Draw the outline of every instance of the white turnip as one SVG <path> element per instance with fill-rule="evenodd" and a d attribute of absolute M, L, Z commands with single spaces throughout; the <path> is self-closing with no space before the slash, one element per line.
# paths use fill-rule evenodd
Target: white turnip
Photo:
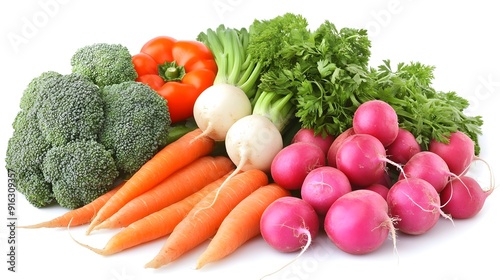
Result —
<path fill-rule="evenodd" d="M 225 145 L 227 153 L 229 157 L 237 167 L 238 172 L 240 170 L 258 169 L 267 172 L 270 170 L 272 161 L 278 152 L 282 150 L 283 146 L 282 136 L 274 124 L 266 117 L 259 115 L 249 115 L 243 117 L 235 122 L 228 130 L 225 140 Z"/>
<path fill-rule="evenodd" d="M 471 138 L 464 133 L 460 131 L 455 132 L 450 134 L 449 143 L 445 143 L 439 142 L 435 140 L 431 140 L 428 150 L 437 154 L 446 162 L 449 168 L 450 172 L 457 175 L 463 175 L 468 169 L 475 157 L 475 144 Z"/>
<path fill-rule="evenodd" d="M 260 224 L 260 228 L 263 239 L 272 247 L 277 250 L 283 252 L 292 252 L 300 250 L 305 251 L 310 245 L 313 239 L 317 236 L 319 229 L 319 219 L 312 206 L 305 201 L 296 197 L 288 196 L 277 199 L 266 208 L 261 217 Z"/>
<path fill-rule="evenodd" d="M 358 255 L 367 254 L 376 250 L 382 246 L 390 234 L 393 239 L 394 249 L 396 240 L 394 222 L 388 215 L 388 206 L 386 201 L 378 194 L 372 191 L 362 189 L 350 192 L 337 199 L 328 211 L 325 218 L 324 225 L 325 231 L 332 242 L 340 249 L 345 252 Z"/>
<path fill-rule="evenodd" d="M 398 117 L 396 111 L 386 102 L 379 100 L 371 100 L 361 104 L 356 110 L 353 117 L 353 128 L 356 134 L 368 134 L 373 136 L 380 140 L 384 147 L 388 146 L 396 139 L 399 129 Z"/>
<path fill-rule="evenodd" d="M 494 190 L 494 186 L 490 185 L 488 189 L 484 190 L 476 180 L 472 177 L 463 175 L 450 181 L 445 187 L 440 194 L 440 197 L 442 205 L 442 211 L 454 218 L 461 219 L 467 219 L 475 216 L 480 212 L 484 205 L 485 201 Z"/>
<path fill-rule="evenodd" d="M 238 87 L 228 84 L 214 84 L 202 92 L 197 99 L 194 105 L 193 112 L 194 119 L 197 125 L 203 132 L 203 134 L 217 141 L 221 141 L 225 139 L 228 129 L 238 120 L 244 116 L 250 115 L 252 111 L 251 102 L 245 93 Z"/>
<path fill-rule="evenodd" d="M 314 144 L 306 142 L 296 142 L 285 147 L 280 151 L 276 155 L 272 161 L 271 166 L 271 175 L 274 181 L 281 186 L 289 190 L 295 190 L 300 189 L 304 180 L 309 172 L 317 167 L 324 166 L 326 161 L 326 157 L 321 148 Z"/>
<path fill-rule="evenodd" d="M 412 156 L 421 151 L 421 147 L 418 143 L 414 135 L 409 131 L 403 128 L 399 128 L 399 130 L 396 138 L 387 148 L 386 155 L 393 161 L 400 164 L 405 164 Z"/>
<path fill-rule="evenodd" d="M 324 216 L 333 203 L 341 196 L 351 191 L 351 186 L 348 177 L 339 170 L 330 166 L 321 166 L 310 171 L 305 178 L 301 188 L 301 198 L 310 204 L 320 216 Z"/>
<path fill-rule="evenodd" d="M 387 195 L 387 201 L 389 208 L 389 216 L 399 219 L 397 225 L 398 230 L 409 235 L 420 235 L 426 233 L 436 225 L 442 212 L 440 208 L 441 204 L 439 195 L 434 187 L 428 182 L 419 178 L 408 178 L 397 181 L 390 189 Z"/>

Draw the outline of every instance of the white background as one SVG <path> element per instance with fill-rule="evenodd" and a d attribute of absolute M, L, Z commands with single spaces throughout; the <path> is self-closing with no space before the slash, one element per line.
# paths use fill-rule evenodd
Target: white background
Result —
<path fill-rule="evenodd" d="M 248 27 L 255 18 L 265 19 L 289 12 L 299 13 L 305 16 L 313 29 L 327 18 L 339 27 L 367 28 L 372 42 L 372 66 L 378 65 L 385 59 L 391 59 L 394 63 L 416 61 L 436 66 L 434 87 L 444 91 L 455 91 L 471 101 L 469 113 L 484 116 L 481 156 L 489 162 L 498 176 L 500 169 L 497 124 L 500 85 L 498 28 L 500 23 L 495 1 L 420 1 L 388 0 L 366 1 L 245 1 L 241 0 L 171 1 L 124 1 L 30 0 L 26 1 L 2 1 L 0 9 L 1 112 L 0 155 L 4 159 L 7 141 L 12 132 L 11 124 L 17 111 L 21 93 L 31 79 L 44 71 L 51 70 L 67 73 L 70 69 L 69 60 L 73 52 L 81 46 L 98 42 L 119 43 L 127 46 L 132 53 L 137 53 L 144 42 L 158 35 L 167 35 L 180 39 L 195 39 L 197 34 L 222 23 L 230 27 Z M 335 248 L 324 236 L 320 236 L 309 251 L 301 258 L 268 279 L 408 279 L 458 280 L 475 279 L 500 279 L 500 231 L 499 222 L 500 194 L 495 192 L 486 202 L 482 212 L 472 220 L 451 222 L 441 219 L 436 227 L 426 234 L 418 237 L 398 236 L 398 256 L 393 253 L 390 240 L 376 253 L 363 256 L 351 256 Z M 224 260 L 199 270 L 194 269 L 197 257 L 206 245 L 204 244 L 172 264 L 157 270 L 144 269 L 143 265 L 155 255 L 165 240 L 161 240 L 109 257 L 103 257 L 73 243 L 66 229 L 17 230 L 15 237 L 18 245 L 16 273 L 7 272 L 7 238 L 10 233 L 7 227 L 7 172 L 1 167 L 0 190 L 0 275 L 6 275 L 10 279 L 96 279 L 119 280 L 156 279 L 219 279 L 227 277 L 234 279 L 256 279 L 280 267 L 293 258 L 295 254 L 284 254 L 273 251 L 261 238 L 256 238 Z M 29 205 L 19 194 L 16 209 L 19 224 L 31 224 L 52 218 L 64 212 L 61 208 L 37 209 Z M 97 232 L 89 237 L 83 234 L 85 226 L 70 231 L 75 238 L 97 247 L 102 247 L 113 232 Z M 484 170 L 484 165 L 478 165 L 477 170 Z"/>

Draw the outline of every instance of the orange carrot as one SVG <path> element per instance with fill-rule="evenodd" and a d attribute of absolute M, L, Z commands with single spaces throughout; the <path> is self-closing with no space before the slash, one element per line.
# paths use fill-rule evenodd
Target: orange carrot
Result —
<path fill-rule="evenodd" d="M 266 173 L 257 169 L 254 169 L 239 173 L 226 182 L 227 185 L 223 188 L 220 187 L 211 192 L 195 205 L 183 220 L 177 225 L 169 236 L 159 252 L 152 260 L 144 266 L 148 268 L 158 268 L 175 260 L 187 252 L 205 241 L 216 233 L 217 229 L 225 218 L 234 207 L 251 193 L 260 187 L 268 184 L 268 178 Z M 215 196 L 218 192 L 218 199 L 214 201 Z"/>
<path fill-rule="evenodd" d="M 208 184 L 200 190 L 177 202 L 147 216 L 131 224 L 111 237 L 103 249 L 92 247 L 75 240 L 79 244 L 101 255 L 111 255 L 133 247 L 142 244 L 165 236 L 171 233 L 175 227 L 188 213 L 194 206 L 208 194 L 220 186 L 229 173 Z"/>
<path fill-rule="evenodd" d="M 219 260 L 231 254 L 249 240 L 254 237 L 260 235 L 260 219 L 267 206 L 277 199 L 284 196 L 290 195 L 289 191 L 274 183 L 271 183 L 256 190 L 237 205 L 228 215 L 221 224 L 214 237 L 210 242 L 207 248 L 198 259 L 197 270 L 208 263 Z"/>
<path fill-rule="evenodd" d="M 69 211 L 62 215 L 51 220 L 32 225 L 24 226 L 17 226 L 20 228 L 49 228 L 66 227 L 70 226 L 72 227 L 87 224 L 89 223 L 99 210 L 118 190 L 124 183 L 122 182 L 111 190 L 100 196 L 91 202 L 79 208 Z"/>
<path fill-rule="evenodd" d="M 220 156 L 215 157 L 209 156 L 205 156 L 198 159 L 177 171 L 153 188 L 133 199 L 124 206 L 112 216 L 95 227 L 94 230 L 108 228 L 115 228 L 128 226 L 132 223 L 171 204 L 179 201 L 202 188 L 211 182 L 219 178 L 234 168 L 234 165 L 228 157 Z"/>
<path fill-rule="evenodd" d="M 215 146 L 215 141 L 208 137 L 200 137 L 195 141 L 191 141 L 196 137 L 202 133 L 201 129 L 195 129 L 173 142 L 167 145 L 140 168 L 108 201 L 98 212 L 96 216 L 91 222 L 86 233 L 90 234 L 94 227 L 115 213 L 128 202 L 143 193 L 154 187 L 176 171 L 187 165 L 195 160 L 212 152 Z"/>

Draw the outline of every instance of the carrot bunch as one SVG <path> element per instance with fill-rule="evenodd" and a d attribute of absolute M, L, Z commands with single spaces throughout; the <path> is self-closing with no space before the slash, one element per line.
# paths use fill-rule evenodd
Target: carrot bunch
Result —
<path fill-rule="evenodd" d="M 267 174 L 257 169 L 240 172 L 234 175 L 235 166 L 228 157 L 211 155 L 216 143 L 208 137 L 201 136 L 201 129 L 196 129 L 168 145 L 160 151 L 128 180 L 123 182 L 111 191 L 79 209 L 72 210 L 61 216 L 49 221 L 25 227 L 29 228 L 74 226 L 88 224 L 87 234 L 100 229 L 122 228 L 111 237 L 103 248 L 96 248 L 75 240 L 79 244 L 101 255 L 111 255 L 147 242 L 164 237 L 165 243 L 154 258 L 144 265 L 148 268 L 159 268 L 177 259 L 189 251 L 211 238 L 208 246 L 199 259 L 196 268 L 200 268 L 208 263 L 216 261 L 232 253 L 246 242 L 260 233 L 260 218 L 266 207 L 277 198 L 289 195 L 288 191 L 274 183 L 269 183 Z"/>

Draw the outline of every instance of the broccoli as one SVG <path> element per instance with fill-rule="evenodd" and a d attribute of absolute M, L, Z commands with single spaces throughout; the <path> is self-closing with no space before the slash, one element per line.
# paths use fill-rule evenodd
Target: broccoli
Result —
<path fill-rule="evenodd" d="M 99 196 L 110 190 L 118 174 L 114 160 L 110 151 L 106 150 L 104 146 L 92 140 L 71 142 L 66 145 L 54 147 L 47 152 L 42 164 L 42 171 L 47 182 L 51 183 L 55 199 L 61 206 L 71 209 L 78 208 L 91 202 Z"/>
<path fill-rule="evenodd" d="M 74 140 L 95 140 L 104 120 L 103 104 L 101 97 L 100 89 L 88 79 L 78 74 L 70 74 L 46 78 L 39 89 L 37 102 L 33 105 L 37 107 L 37 116 L 40 130 L 47 141 L 53 145 L 62 145 Z"/>
<path fill-rule="evenodd" d="M 162 147 L 166 145 L 171 121 L 166 100 L 159 95 L 152 89 L 148 86 L 138 82 L 130 81 L 124 83 L 107 86 L 102 89 L 102 96 L 104 103 L 104 107 L 105 119 L 104 124 L 100 132 L 98 141 L 114 152 L 114 156 L 118 169 L 124 177 L 128 177 L 136 171 L 158 151 Z"/>
<path fill-rule="evenodd" d="M 82 48 L 75 53 L 71 61 L 74 70 L 68 74 L 62 74 L 52 71 L 47 71 L 32 79 L 24 91 L 19 104 L 20 110 L 12 124 L 14 130 L 8 142 L 6 154 L 6 167 L 9 173 L 15 175 L 17 189 L 34 207 L 42 207 L 55 203 L 68 208 L 80 207 L 96 198 L 105 192 L 119 180 L 129 177 L 135 172 L 161 148 L 167 144 L 171 121 L 166 100 L 148 86 L 134 81 L 136 74 L 128 50 L 120 45 L 97 44 Z"/>
<path fill-rule="evenodd" d="M 108 85 L 117 84 L 127 81 L 134 81 L 137 77 L 137 73 L 132 62 L 132 57 L 128 49 L 122 45 L 118 44 L 96 43 L 97 44 L 88 45 L 81 48 L 76 51 L 71 58 L 72 72 L 80 74 L 87 77 L 93 82 L 100 87 Z"/>

